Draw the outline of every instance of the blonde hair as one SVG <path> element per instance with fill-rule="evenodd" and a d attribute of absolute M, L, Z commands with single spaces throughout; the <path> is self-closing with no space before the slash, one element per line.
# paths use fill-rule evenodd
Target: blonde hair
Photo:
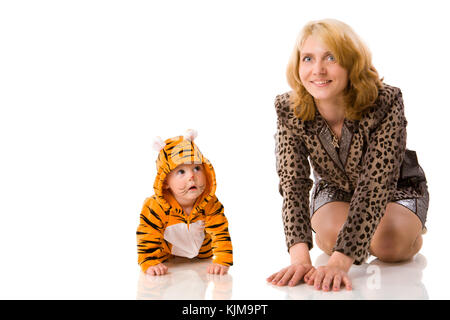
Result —
<path fill-rule="evenodd" d="M 382 81 L 379 77 L 377 70 L 373 67 L 371 59 L 371 54 L 368 48 L 349 25 L 334 19 L 325 19 L 310 22 L 304 26 L 298 36 L 287 67 L 287 80 L 294 93 L 291 96 L 295 115 L 302 120 L 313 120 L 315 116 L 315 104 L 313 98 L 301 83 L 299 74 L 301 49 L 306 39 L 310 36 L 318 37 L 329 49 L 335 57 L 337 62 L 348 71 L 349 79 L 349 83 L 344 93 L 345 109 L 346 117 L 355 120 L 359 120 L 366 109 L 372 105 L 378 96 L 378 90 L 382 85 Z"/>

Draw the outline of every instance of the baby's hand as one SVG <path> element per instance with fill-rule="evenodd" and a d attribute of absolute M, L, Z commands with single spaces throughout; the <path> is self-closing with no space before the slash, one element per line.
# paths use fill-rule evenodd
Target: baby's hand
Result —
<path fill-rule="evenodd" d="M 223 275 L 227 274 L 229 267 L 227 266 L 222 265 L 214 263 L 211 263 L 207 268 L 207 273 L 212 274 L 218 274 Z"/>
<path fill-rule="evenodd" d="M 168 270 L 168 266 L 167 268 L 164 264 L 161 263 L 154 266 L 149 267 L 146 271 L 146 274 L 153 276 L 156 275 L 162 275 L 167 274 Z"/>

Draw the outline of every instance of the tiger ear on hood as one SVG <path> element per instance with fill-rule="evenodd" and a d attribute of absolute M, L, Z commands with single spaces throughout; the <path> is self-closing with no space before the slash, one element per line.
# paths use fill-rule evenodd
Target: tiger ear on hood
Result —
<path fill-rule="evenodd" d="M 157 136 L 153 141 L 153 148 L 154 150 L 159 152 L 164 148 L 166 144 L 161 138 L 162 137 Z"/>
<path fill-rule="evenodd" d="M 184 139 L 189 140 L 187 141 L 192 141 L 196 138 L 198 134 L 196 130 L 192 129 L 188 129 L 188 131 L 187 129 L 184 135 Z"/>

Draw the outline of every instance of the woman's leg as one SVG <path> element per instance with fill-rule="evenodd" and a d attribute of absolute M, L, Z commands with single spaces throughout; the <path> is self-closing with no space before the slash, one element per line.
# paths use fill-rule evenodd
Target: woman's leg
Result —
<path fill-rule="evenodd" d="M 410 210 L 396 203 L 388 203 L 385 214 L 382 218 L 373 236 L 369 250 L 371 254 L 386 262 L 398 262 L 410 259 L 419 251 L 422 245 L 422 225 L 418 217 Z M 311 220 L 312 227 L 316 233 L 315 237 L 317 246 L 323 251 L 329 255 L 331 255 L 339 233 L 347 218 L 349 207 L 349 203 L 345 202 L 330 202 L 319 208 L 314 214 Z"/>
<path fill-rule="evenodd" d="M 369 251 L 380 260 L 386 262 L 399 262 L 411 259 L 422 247 L 422 224 L 419 218 L 411 211 L 407 208 L 396 203 L 388 203 L 385 214 L 382 218 L 372 238 Z"/>
<path fill-rule="evenodd" d="M 315 230 L 315 240 L 318 247 L 323 251 L 329 255 L 331 255 L 339 233 L 347 218 L 349 207 L 349 203 L 347 202 L 336 201 L 327 203 L 316 210 L 311 219 L 312 228 Z"/>

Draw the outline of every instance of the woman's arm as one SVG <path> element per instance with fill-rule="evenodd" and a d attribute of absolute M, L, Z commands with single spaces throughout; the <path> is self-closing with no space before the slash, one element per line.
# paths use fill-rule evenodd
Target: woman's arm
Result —
<path fill-rule="evenodd" d="M 363 159 L 363 168 L 360 174 L 354 194 L 351 200 L 348 217 L 339 234 L 333 251 L 337 251 L 355 260 L 355 264 L 362 264 L 367 257 L 371 239 L 385 211 L 387 203 L 395 190 L 406 147 L 406 122 L 401 91 L 396 88 L 390 88 L 385 91 L 378 110 L 374 111 L 374 117 L 378 116 L 382 119 L 375 123 L 373 130 L 368 139 L 367 151 Z"/>
<path fill-rule="evenodd" d="M 277 123 L 276 144 L 276 158 L 277 172 L 280 178 L 279 189 L 283 199 L 282 215 L 286 242 L 291 259 L 291 265 L 271 275 L 266 280 L 274 284 L 283 286 L 287 284 L 291 286 L 297 285 L 308 271 L 312 268 L 309 252 L 313 245 L 312 240 L 312 232 L 309 214 L 309 192 L 312 186 L 312 180 L 309 178 L 310 174 L 310 166 L 307 158 L 308 154 L 307 150 L 303 142 L 299 136 L 294 134 L 292 130 L 285 122 L 285 116 L 291 112 L 289 109 L 289 97 L 285 95 L 277 97 L 275 103 L 278 119 Z"/>
<path fill-rule="evenodd" d="M 276 165 L 279 178 L 279 190 L 283 198 L 282 214 L 286 243 L 288 250 L 297 243 L 306 243 L 310 250 L 313 246 L 309 207 L 309 195 L 312 185 L 312 181 L 310 178 L 310 165 L 308 159 L 308 151 L 303 141 L 286 122 L 287 115 L 292 112 L 289 108 L 289 98 L 285 95 L 277 96 L 275 103 L 278 118 L 277 121 L 277 131 L 275 136 L 276 142 Z"/>
<path fill-rule="evenodd" d="M 305 243 L 298 243 L 290 247 L 289 252 L 290 256 L 291 264 L 307 264 L 311 265 L 311 261 L 309 251 L 308 245 Z"/>

